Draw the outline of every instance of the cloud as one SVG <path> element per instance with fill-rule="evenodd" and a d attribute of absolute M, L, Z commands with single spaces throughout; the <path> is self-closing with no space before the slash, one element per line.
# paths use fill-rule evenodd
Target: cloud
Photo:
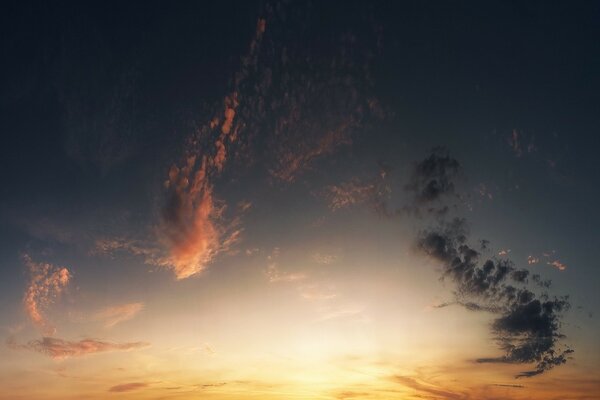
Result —
<path fill-rule="evenodd" d="M 560 271 L 563 271 L 567 269 L 567 266 L 563 263 L 557 260 L 555 260 L 551 262 L 547 262 L 547 264 L 552 266 L 556 268 Z"/>
<path fill-rule="evenodd" d="M 298 272 L 290 273 L 281 271 L 279 267 L 278 259 L 280 254 L 279 248 L 274 248 L 270 255 L 267 257 L 268 265 L 265 274 L 270 283 L 283 282 L 288 282 L 301 281 L 306 279 L 307 277 L 304 273 Z"/>
<path fill-rule="evenodd" d="M 458 399 L 466 399 L 469 397 L 467 395 L 460 393 L 453 392 L 428 383 L 423 383 L 416 379 L 412 377 L 404 376 L 394 376 L 390 379 L 397 383 L 399 383 L 416 391 L 420 394 L 423 394 L 435 396 L 435 398 L 447 399 L 451 400 Z"/>
<path fill-rule="evenodd" d="M 513 129 L 511 135 L 508 137 L 507 142 L 510 148 L 514 154 L 518 158 L 522 156 L 524 152 L 531 153 L 537 151 L 537 147 L 534 143 L 534 138 L 533 134 L 529 139 L 529 143 L 525 147 L 523 142 L 527 140 L 526 135 L 525 135 L 517 129 Z"/>
<path fill-rule="evenodd" d="M 458 304 L 469 305 L 467 309 L 488 311 L 496 315 L 492 325 L 492 330 L 505 354 L 499 357 L 477 359 L 478 363 L 535 363 L 535 370 L 520 373 L 519 377 L 534 376 L 566 362 L 567 356 L 573 351 L 560 345 L 560 340 L 564 337 L 560 332 L 560 314 L 569 308 L 568 298 L 550 298 L 546 295 L 538 296 L 527 288 L 518 288 L 514 284 L 525 284 L 529 275 L 527 270 L 515 268 L 511 261 L 506 259 L 481 261 L 479 253 L 467 244 L 467 228 L 465 219 L 455 219 L 450 222 L 441 224 L 437 229 L 423 232 L 416 243 L 419 250 L 441 263 L 443 277 L 452 281 L 456 286 L 455 294 Z"/>
<path fill-rule="evenodd" d="M 45 334 L 50 335 L 54 334 L 56 330 L 54 326 L 50 323 L 44 315 L 45 310 L 60 296 L 69 283 L 72 276 L 68 269 L 64 267 L 58 267 L 48 263 L 37 263 L 33 261 L 29 255 L 25 254 L 22 258 L 23 262 L 29 270 L 29 279 L 23 301 L 27 313 L 32 322 Z"/>
<path fill-rule="evenodd" d="M 389 200 L 391 189 L 385 180 L 386 172 L 374 179 L 363 182 L 356 179 L 336 185 L 331 185 L 326 187 L 323 192 L 323 196 L 327 202 L 329 207 L 332 211 L 336 211 L 358 205 L 365 205 L 380 215 L 387 215 L 387 201 Z"/>
<path fill-rule="evenodd" d="M 162 264 L 172 269 L 178 279 L 183 279 L 202 272 L 213 259 L 221 250 L 221 242 L 222 228 L 217 224 L 224 208 L 216 206 L 213 196 L 213 189 L 207 177 L 208 160 L 206 156 L 197 165 L 196 156 L 190 156 L 183 167 L 172 166 L 166 184 L 168 191 L 168 198 L 167 203 L 163 210 L 160 231 L 161 240 L 168 250 L 169 254 Z"/>
<path fill-rule="evenodd" d="M 529 255 L 527 258 L 527 263 L 530 265 L 536 264 L 540 262 L 539 258 Z"/>
<path fill-rule="evenodd" d="M 504 257 L 508 256 L 508 255 L 511 251 L 511 249 L 501 249 L 500 251 L 499 249 L 498 256 Z"/>
<path fill-rule="evenodd" d="M 350 145 L 352 141 L 349 135 L 349 129 L 348 124 L 342 122 L 339 127 L 324 132 L 322 136 L 310 139 L 304 138 L 297 138 L 295 146 L 287 146 L 278 152 L 276 162 L 276 167 L 271 170 L 271 174 L 282 181 L 292 182 L 296 179 L 297 175 L 306 170 L 312 161 L 323 156 L 333 154 L 341 145 Z M 294 121 L 295 124 L 300 121 Z"/>
<path fill-rule="evenodd" d="M 302 298 L 312 301 L 323 300 L 328 300 L 336 298 L 338 295 L 336 291 L 334 286 L 330 285 L 326 285 L 319 283 L 309 283 L 311 284 L 300 285 L 298 289 Z"/>
<path fill-rule="evenodd" d="M 440 201 L 447 198 L 455 193 L 455 185 L 454 180 L 457 176 L 460 170 L 460 163 L 455 159 L 449 156 L 448 151 L 442 147 L 437 147 L 432 150 L 430 155 L 415 165 L 405 189 L 412 194 L 412 203 L 404 207 L 404 211 L 413 213 L 419 215 L 424 211 L 431 214 L 438 215 L 444 215 L 447 211 L 449 207 L 438 204 Z"/>
<path fill-rule="evenodd" d="M 149 384 L 144 382 L 133 382 L 131 383 L 121 384 L 110 387 L 108 391 L 111 392 L 127 392 L 142 389 L 148 386 L 149 386 Z"/>
<path fill-rule="evenodd" d="M 129 320 L 136 316 L 144 307 L 144 304 L 140 302 L 124 304 L 116 306 L 108 307 L 101 310 L 94 315 L 94 319 L 104 321 L 104 325 L 106 328 L 110 328 L 116 325 L 121 322 Z"/>
<path fill-rule="evenodd" d="M 30 341 L 25 344 L 18 344 L 11 340 L 6 343 L 9 347 L 15 349 L 24 349 L 34 351 L 50 357 L 50 358 L 58 360 L 74 357 L 79 357 L 92 354 L 107 352 L 136 350 L 148 347 L 151 344 L 144 342 L 132 342 L 120 343 L 108 342 L 89 338 L 78 341 L 69 341 L 57 338 L 49 337 L 43 337 L 42 339 Z"/>
<path fill-rule="evenodd" d="M 328 254 L 317 252 L 312 257 L 312 258 L 317 264 L 328 265 L 335 263 L 338 259 L 340 257 L 334 254 Z"/>
<path fill-rule="evenodd" d="M 469 244 L 469 233 L 467 221 L 463 218 L 447 219 L 446 213 L 436 212 L 447 207 L 440 203 L 434 214 L 438 226 L 420 231 L 416 241 L 416 250 L 439 262 L 443 279 L 451 281 L 454 285 L 454 299 L 436 307 L 441 308 L 454 304 L 459 305 L 471 311 L 487 312 L 494 315 L 491 330 L 503 355 L 496 357 L 483 357 L 475 360 L 480 363 L 499 363 L 534 364 L 534 369 L 520 373 L 517 377 L 535 376 L 566 362 L 573 350 L 562 343 L 564 336 L 560 331 L 562 314 L 570 308 L 568 297 L 550 297 L 545 291 L 539 295 L 528 288 L 529 279 L 538 287 L 545 289 L 550 288 L 550 281 L 544 281 L 538 274 L 530 275 L 529 270 L 517 268 L 508 257 L 510 250 L 500 250 L 497 258 L 483 258 L 481 253 Z M 414 195 L 417 212 L 422 205 L 439 200 L 455 192 L 453 180 L 459 171 L 460 164 L 442 148 L 438 148 L 416 165 L 406 189 Z M 487 250 L 489 246 L 488 240 L 479 240 L 481 251 Z M 539 260 L 530 256 L 527 264 L 533 264 Z"/>
<path fill-rule="evenodd" d="M 517 157 L 521 157 L 522 155 L 522 150 L 520 141 L 519 132 L 515 129 L 514 128 L 511 134 L 508 138 L 507 140 L 508 144 L 513 152 Z"/>
<path fill-rule="evenodd" d="M 217 200 L 214 193 L 214 181 L 223 171 L 230 158 L 230 147 L 237 142 L 244 124 L 236 121 L 240 104 L 238 93 L 245 80 L 249 77 L 250 71 L 256 64 L 256 58 L 266 27 L 266 20 L 259 19 L 254 37 L 251 42 L 250 48 L 243 60 L 241 68 L 236 75 L 233 89 L 224 97 L 222 113 L 218 113 L 188 139 L 185 156 L 179 166 L 175 164 L 170 168 L 166 182 L 166 203 L 163 208 L 161 222 L 158 232 L 160 242 L 166 248 L 167 254 L 154 263 L 171 269 L 175 274 L 177 279 L 184 279 L 202 273 L 218 254 L 225 252 L 240 239 L 241 229 L 237 227 L 239 220 L 234 218 L 228 223 L 224 221 L 226 202 Z M 250 203 L 242 204 L 239 211 L 243 212 L 248 208 Z"/>

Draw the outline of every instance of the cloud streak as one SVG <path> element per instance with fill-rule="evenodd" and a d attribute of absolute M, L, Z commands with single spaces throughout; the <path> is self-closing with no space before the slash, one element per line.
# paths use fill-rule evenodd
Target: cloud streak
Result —
<path fill-rule="evenodd" d="M 144 304 L 140 302 L 134 303 L 129 303 L 116 306 L 108 307 L 101 310 L 95 314 L 94 319 L 97 320 L 103 321 L 106 328 L 110 328 L 122 322 L 129 320 L 133 318 L 144 308 Z"/>
<path fill-rule="evenodd" d="M 45 355 L 53 359 L 58 360 L 100 353 L 119 351 L 128 351 L 141 349 L 151 346 L 146 342 L 132 342 L 120 343 L 110 342 L 89 338 L 78 341 L 69 341 L 57 338 L 49 337 L 42 337 L 41 339 L 29 341 L 25 344 L 19 344 L 9 339 L 7 345 L 11 348 L 29 350 Z"/>

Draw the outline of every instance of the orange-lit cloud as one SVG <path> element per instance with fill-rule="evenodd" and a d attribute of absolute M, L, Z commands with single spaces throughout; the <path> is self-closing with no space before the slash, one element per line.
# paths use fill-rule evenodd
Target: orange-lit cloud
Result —
<path fill-rule="evenodd" d="M 328 202 L 329 208 L 334 211 L 352 206 L 357 204 L 361 204 L 366 202 L 375 196 L 376 188 L 373 183 L 362 184 L 356 181 L 352 181 L 338 185 L 333 185 L 326 188 L 325 196 Z"/>
<path fill-rule="evenodd" d="M 14 349 L 24 349 L 31 350 L 46 355 L 53 359 L 59 360 L 74 357 L 78 357 L 98 353 L 120 351 L 127 351 L 145 348 L 151 344 L 144 342 L 134 342 L 118 343 L 102 341 L 90 338 L 77 341 L 69 341 L 57 338 L 49 337 L 44 337 L 39 340 L 32 340 L 25 344 L 18 344 L 9 340 L 8 346 Z"/>
<path fill-rule="evenodd" d="M 536 264 L 540 262 L 539 258 L 530 255 L 530 256 L 527 257 L 527 263 L 530 265 Z"/>
<path fill-rule="evenodd" d="M 143 382 L 131 382 L 133 383 L 129 383 L 112 386 L 108 391 L 111 392 L 127 392 L 141 389 L 146 387 L 150 384 Z"/>
<path fill-rule="evenodd" d="M 299 291 L 302 298 L 313 301 L 320 300 L 328 300 L 333 299 L 337 297 L 337 293 L 335 289 L 332 285 L 325 285 L 318 283 L 312 283 L 310 284 L 302 285 L 299 287 Z"/>
<path fill-rule="evenodd" d="M 181 168 L 173 166 L 169 173 L 169 179 L 166 183 L 169 193 L 169 199 L 163 213 L 163 221 L 160 231 L 161 239 L 168 249 L 169 255 L 159 263 L 172 269 L 178 279 L 183 279 L 202 272 L 214 258 L 217 254 L 231 246 L 239 236 L 239 230 L 226 236 L 226 228 L 220 224 L 224 206 L 217 205 L 213 196 L 213 189 L 208 178 L 208 162 L 205 156 L 197 166 L 195 155 L 188 158 L 185 166 Z"/>
<path fill-rule="evenodd" d="M 306 138 L 297 141 L 294 145 L 295 147 L 288 146 L 278 154 L 277 167 L 271 171 L 272 175 L 283 181 L 290 182 L 294 182 L 298 174 L 307 169 L 312 161 L 320 157 L 334 153 L 340 146 L 351 144 L 350 127 L 348 123 L 342 122 L 338 128 L 326 131 L 321 137 L 310 140 Z"/>
<path fill-rule="evenodd" d="M 48 263 L 36 263 L 26 253 L 23 257 L 23 261 L 29 270 L 29 280 L 25 295 L 23 300 L 26 312 L 31 320 L 44 334 L 51 335 L 55 333 L 55 328 L 47 319 L 44 315 L 44 310 L 56 300 L 61 294 L 68 284 L 71 278 L 71 274 L 67 268 L 63 267 L 58 267 Z"/>
<path fill-rule="evenodd" d="M 107 328 L 113 327 L 119 323 L 125 321 L 132 319 L 136 315 L 144 308 L 144 304 L 140 302 L 132 303 L 124 304 L 116 306 L 104 308 L 95 314 L 94 319 L 97 320 L 104 321 L 104 326 Z"/>
<path fill-rule="evenodd" d="M 560 271 L 563 271 L 567 269 L 567 266 L 563 263 L 557 260 L 555 260 L 551 262 L 547 262 L 547 264 L 552 266 L 556 268 Z"/>
<path fill-rule="evenodd" d="M 228 225 L 224 220 L 225 202 L 215 199 L 213 181 L 223 170 L 228 160 L 229 146 L 236 142 L 242 124 L 236 123 L 236 111 L 240 104 L 237 89 L 243 80 L 247 78 L 249 65 L 256 63 L 256 53 L 267 24 L 264 19 L 259 19 L 254 37 L 251 43 L 250 49 L 236 78 L 234 88 L 223 100 L 224 106 L 223 115 L 214 117 L 190 138 L 182 166 L 174 165 L 170 168 L 165 186 L 168 192 L 168 199 L 163 211 L 163 217 L 159 232 L 160 241 L 166 248 L 168 254 L 153 263 L 172 269 L 178 279 L 184 279 L 202 273 L 219 253 L 227 251 L 240 239 L 241 229 L 236 227 L 238 220 Z M 244 211 L 249 207 L 249 203 L 239 211 Z M 221 121 L 220 129 L 216 131 Z M 197 154 L 202 154 L 201 160 Z"/>

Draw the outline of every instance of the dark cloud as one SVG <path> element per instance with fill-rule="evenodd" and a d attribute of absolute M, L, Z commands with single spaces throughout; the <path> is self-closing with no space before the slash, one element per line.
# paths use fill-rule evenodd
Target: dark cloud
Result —
<path fill-rule="evenodd" d="M 437 148 L 426 158 L 416 165 L 406 189 L 414 196 L 414 208 L 417 212 L 432 203 L 439 203 L 435 208 L 425 208 L 425 210 L 439 210 L 433 214 L 437 219 L 437 227 L 422 231 L 417 240 L 416 246 L 419 251 L 438 261 L 442 269 L 442 278 L 454 283 L 454 300 L 435 307 L 440 308 L 455 304 L 472 311 L 484 311 L 496 315 L 491 327 L 500 349 L 504 352 L 503 356 L 477 359 L 478 363 L 502 363 L 535 364 L 535 369 L 520 373 L 518 377 L 534 376 L 566 362 L 568 355 L 573 351 L 561 343 L 564 337 L 560 332 L 561 314 L 569 308 L 568 298 L 551 298 L 545 294 L 539 295 L 527 288 L 530 278 L 535 286 L 549 289 L 550 281 L 543 281 L 539 275 L 530 275 L 529 270 L 517 268 L 504 251 L 501 259 L 483 257 L 480 252 L 470 245 L 468 223 L 464 218 L 447 219 L 439 200 L 455 193 L 454 179 L 461 165 L 442 148 Z M 479 248 L 485 252 L 489 247 L 488 240 L 478 240 Z"/>
<path fill-rule="evenodd" d="M 527 288 L 514 285 L 526 285 L 529 272 L 523 269 L 517 269 L 509 259 L 496 260 L 492 259 L 482 260 L 480 253 L 469 246 L 467 242 L 468 231 L 465 219 L 455 219 L 440 225 L 438 229 L 423 232 L 417 242 L 418 249 L 441 263 L 443 277 L 455 283 L 456 303 L 472 311 L 487 311 L 497 315 L 492 325 L 492 330 L 505 354 L 501 357 L 477 359 L 481 363 L 535 363 L 535 370 L 521 373 L 519 377 L 534 376 L 565 362 L 572 350 L 562 347 L 559 342 L 564 337 L 560 332 L 560 314 L 569 308 L 568 298 L 558 298 L 550 299 L 546 295 L 538 296 Z"/>
<path fill-rule="evenodd" d="M 444 208 L 434 207 L 436 202 L 450 195 L 454 194 L 455 190 L 454 180 L 460 169 L 460 165 L 458 161 L 450 156 L 447 150 L 442 147 L 435 147 L 429 156 L 415 165 L 408 183 L 405 188 L 413 195 L 413 208 L 418 209 L 432 209 L 429 211 L 439 211 Z"/>

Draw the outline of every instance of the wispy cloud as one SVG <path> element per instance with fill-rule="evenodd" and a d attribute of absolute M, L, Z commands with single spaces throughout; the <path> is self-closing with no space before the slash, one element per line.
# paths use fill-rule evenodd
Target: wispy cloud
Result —
<path fill-rule="evenodd" d="M 58 267 L 48 263 L 38 263 L 33 261 L 29 255 L 26 254 L 22 256 L 23 262 L 29 270 L 29 279 L 23 300 L 26 312 L 31 320 L 44 334 L 51 335 L 55 333 L 56 329 L 47 319 L 44 315 L 45 310 L 60 296 L 71 280 L 72 275 L 66 267 Z"/>
<path fill-rule="evenodd" d="M 451 391 L 435 385 L 421 381 L 415 378 L 407 376 L 393 376 L 391 380 L 416 391 L 420 396 L 424 395 L 428 397 L 433 396 L 437 399 L 453 400 L 466 399 L 470 398 L 467 394 Z"/>
<path fill-rule="evenodd" d="M 145 388 L 149 386 L 149 384 L 145 382 L 131 382 L 133 383 L 128 383 L 116 385 L 109 388 L 108 392 L 127 392 L 141 389 Z"/>
<path fill-rule="evenodd" d="M 34 351 L 45 355 L 57 360 L 75 357 L 79 357 L 91 354 L 119 351 L 127 351 L 141 349 L 151 345 L 146 342 L 133 342 L 119 343 L 103 341 L 89 338 L 78 341 L 69 341 L 57 338 L 49 337 L 43 337 L 42 339 L 29 341 L 25 344 L 19 344 L 10 339 L 7 343 L 9 347 L 15 349 L 22 349 Z"/>
<path fill-rule="evenodd" d="M 553 260 L 555 261 L 547 262 L 547 264 L 552 266 L 559 270 L 559 271 L 563 271 L 567 269 L 567 266 L 563 263 L 558 260 Z"/>
<path fill-rule="evenodd" d="M 105 308 L 97 312 L 94 316 L 95 320 L 103 321 L 106 328 L 110 328 L 116 325 L 121 322 L 129 320 L 136 316 L 144 307 L 144 304 L 140 302 L 134 303 L 129 303 Z"/>
<path fill-rule="evenodd" d="M 265 273 L 269 282 L 273 283 L 278 282 L 289 282 L 300 281 L 305 280 L 307 276 L 302 272 L 285 272 L 280 270 L 279 264 L 280 248 L 274 248 L 271 253 L 267 258 L 268 264 Z"/>

